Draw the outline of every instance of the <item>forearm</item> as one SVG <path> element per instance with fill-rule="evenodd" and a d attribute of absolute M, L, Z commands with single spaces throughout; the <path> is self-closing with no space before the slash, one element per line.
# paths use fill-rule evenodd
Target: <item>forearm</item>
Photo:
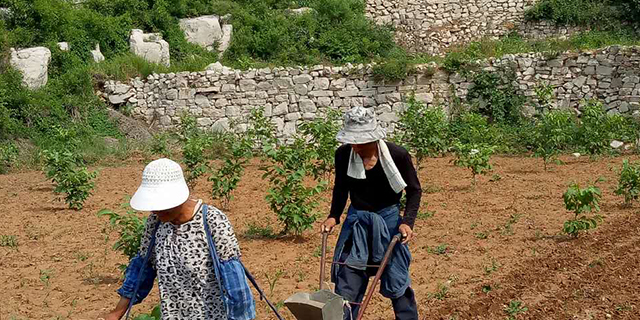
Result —
<path fill-rule="evenodd" d="M 118 320 L 122 318 L 126 313 L 130 300 L 127 298 L 121 297 L 117 304 L 115 308 L 107 314 L 104 317 L 105 320 Z"/>
<path fill-rule="evenodd" d="M 407 225 L 413 229 L 416 218 L 419 210 L 422 192 L 420 188 L 416 189 L 406 189 L 407 195 L 407 199 L 405 211 L 404 215 L 402 219 L 402 223 Z"/>
<path fill-rule="evenodd" d="M 340 217 L 342 214 L 346 205 L 348 198 L 348 192 L 344 190 L 343 191 L 341 187 L 337 186 L 334 189 L 332 199 L 331 207 L 330 211 L 329 218 L 333 218 L 336 220 L 336 224 L 340 222 Z"/>

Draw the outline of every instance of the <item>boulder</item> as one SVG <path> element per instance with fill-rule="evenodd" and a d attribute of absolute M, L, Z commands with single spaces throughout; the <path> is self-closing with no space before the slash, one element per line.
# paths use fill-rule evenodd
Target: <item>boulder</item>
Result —
<path fill-rule="evenodd" d="M 286 12 L 292 15 L 302 15 L 307 13 L 311 13 L 315 12 L 315 9 L 308 7 L 300 7 L 302 8 L 291 9 L 287 9 Z"/>
<path fill-rule="evenodd" d="M 23 77 L 23 84 L 31 89 L 36 89 L 46 85 L 48 78 L 48 65 L 51 59 L 51 53 L 49 49 L 44 47 L 35 47 L 17 51 L 12 48 L 10 61 L 11 65 L 22 73 Z"/>
<path fill-rule="evenodd" d="M 145 33 L 141 30 L 137 29 L 133 29 L 129 38 L 131 52 L 141 57 L 150 62 L 162 64 L 168 66 L 170 65 L 170 61 L 169 44 L 163 40 L 160 34 L 150 33 Z"/>
<path fill-rule="evenodd" d="M 56 44 L 58 45 L 58 46 L 61 51 L 63 51 L 68 52 L 69 50 L 69 44 L 66 42 L 60 42 Z"/>
<path fill-rule="evenodd" d="M 213 71 L 219 73 L 221 73 L 225 67 L 219 62 L 216 62 L 211 64 L 206 67 L 206 70 Z"/>
<path fill-rule="evenodd" d="M 104 55 L 101 53 L 99 44 L 96 44 L 96 46 L 95 50 L 92 50 L 90 51 L 94 61 L 97 63 L 104 61 L 105 59 Z"/>
<path fill-rule="evenodd" d="M 7 8 L 0 8 L 0 20 L 7 20 L 11 17 L 12 13 L 11 9 Z"/>
<path fill-rule="evenodd" d="M 206 48 L 209 50 L 213 50 L 213 46 L 215 42 L 220 41 L 223 37 L 223 31 L 220 24 L 219 17 L 214 15 L 207 16 L 203 16 L 194 18 L 181 19 L 179 22 L 180 27 L 183 31 L 188 42 L 196 44 Z"/>
<path fill-rule="evenodd" d="M 220 56 L 222 56 L 226 50 L 227 50 L 230 44 L 233 32 L 233 26 L 229 24 L 224 24 L 222 28 L 223 35 L 219 42 L 218 49 L 219 54 L 220 52 Z"/>

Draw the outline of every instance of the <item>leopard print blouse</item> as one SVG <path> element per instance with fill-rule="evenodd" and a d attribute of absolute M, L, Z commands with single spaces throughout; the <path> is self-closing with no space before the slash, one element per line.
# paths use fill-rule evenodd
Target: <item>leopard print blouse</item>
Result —
<path fill-rule="evenodd" d="M 162 320 L 227 319 L 217 280 L 213 270 L 213 264 L 209 251 L 203 223 L 202 202 L 199 200 L 193 220 L 180 225 L 175 225 L 171 223 L 160 223 L 157 231 L 155 247 L 152 251 L 151 262 L 156 271 L 161 303 Z M 225 260 L 240 256 L 240 249 L 232 227 L 225 214 L 212 206 L 208 206 L 208 221 L 219 258 Z M 147 221 L 145 233 L 140 248 L 140 254 L 145 255 L 149 244 L 153 228 L 158 221 L 156 214 L 151 214 Z"/>

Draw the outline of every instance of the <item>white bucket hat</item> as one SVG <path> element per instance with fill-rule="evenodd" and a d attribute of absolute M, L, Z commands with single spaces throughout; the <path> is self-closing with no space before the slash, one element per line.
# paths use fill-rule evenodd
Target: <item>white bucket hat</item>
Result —
<path fill-rule="evenodd" d="M 169 159 L 164 158 L 153 161 L 146 166 L 143 172 L 141 184 L 134 195 L 130 200 L 130 204 L 133 209 L 140 211 L 159 211 L 174 208 L 186 202 L 189 196 L 189 190 L 184 178 L 182 170 L 179 164 Z"/>
<path fill-rule="evenodd" d="M 337 133 L 336 139 L 340 142 L 347 144 L 364 144 L 384 139 L 386 136 L 386 131 L 378 124 L 375 112 L 372 108 L 354 107 L 345 113 L 343 129 Z"/>

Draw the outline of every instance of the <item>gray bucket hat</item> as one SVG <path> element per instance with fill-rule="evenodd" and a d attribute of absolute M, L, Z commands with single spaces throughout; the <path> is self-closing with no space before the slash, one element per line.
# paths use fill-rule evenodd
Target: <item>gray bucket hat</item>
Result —
<path fill-rule="evenodd" d="M 344 114 L 344 122 L 343 129 L 339 131 L 336 138 L 339 142 L 347 144 L 364 144 L 377 141 L 386 138 L 386 130 L 380 126 L 377 121 L 375 112 L 372 108 L 354 107 Z"/>

